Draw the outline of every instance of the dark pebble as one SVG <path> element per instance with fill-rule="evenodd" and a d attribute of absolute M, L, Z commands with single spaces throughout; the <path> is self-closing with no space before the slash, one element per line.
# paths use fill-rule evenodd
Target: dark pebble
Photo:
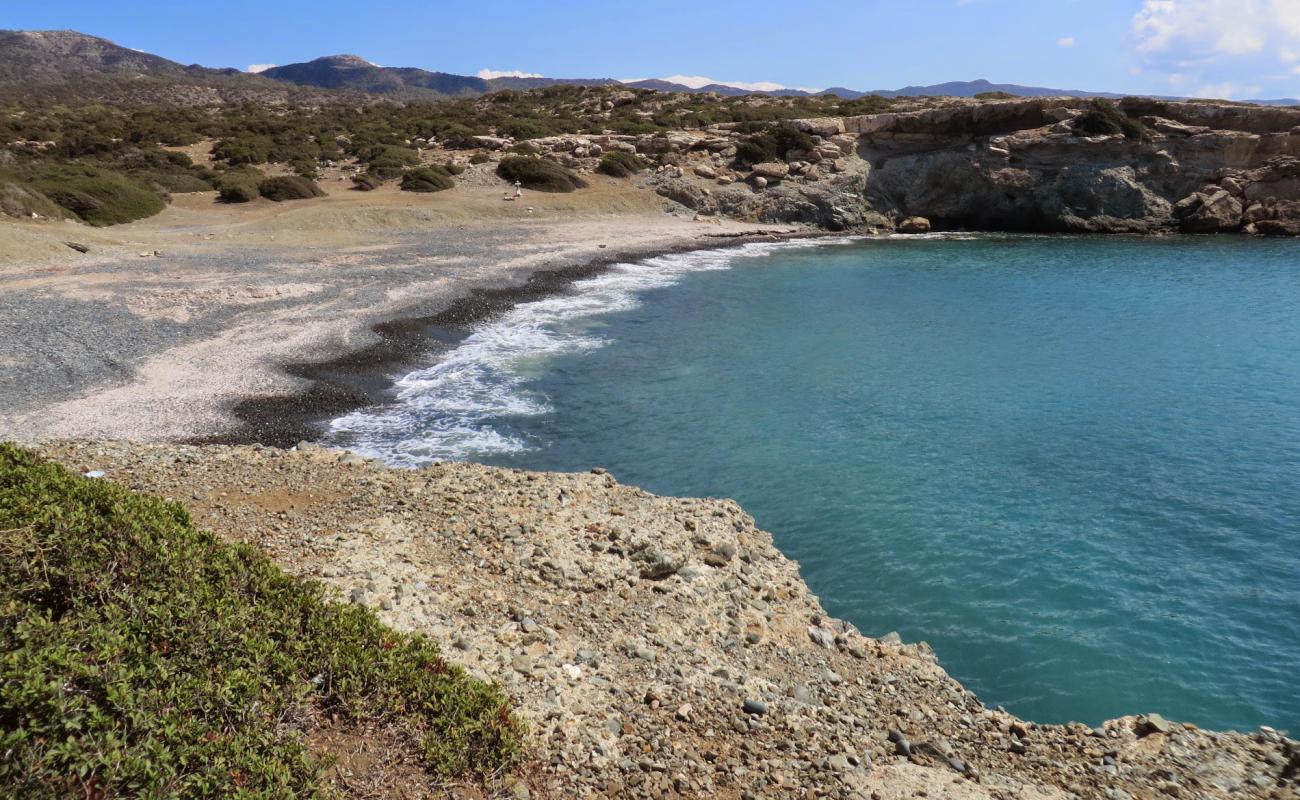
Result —
<path fill-rule="evenodd" d="M 754 700 L 745 700 L 743 704 L 742 709 L 745 713 L 753 715 L 763 715 L 767 713 L 767 708 L 765 704 L 760 701 Z"/>

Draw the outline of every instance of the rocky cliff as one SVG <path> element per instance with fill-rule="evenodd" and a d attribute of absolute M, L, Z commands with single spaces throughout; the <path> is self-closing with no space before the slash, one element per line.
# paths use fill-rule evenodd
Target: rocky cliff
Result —
<path fill-rule="evenodd" d="M 836 230 L 851 227 L 891 228 L 910 216 L 926 218 L 937 228 L 1066 232 L 1236 232 L 1281 235 L 1300 234 L 1300 109 L 1128 98 L 1111 107 L 1080 98 L 1062 97 L 983 102 L 951 100 L 936 108 L 846 118 L 799 120 L 794 123 L 812 136 L 813 149 L 786 153 L 786 161 L 733 168 L 726 147 L 743 137 L 727 125 L 680 147 L 655 185 L 662 195 L 707 215 L 717 213 L 774 222 L 811 222 Z M 706 163 L 690 153 L 712 155 Z"/>
<path fill-rule="evenodd" d="M 532 726 L 532 763 L 503 795 L 517 797 L 873 798 L 1035 799 L 1294 798 L 1300 790 L 1300 745 L 1270 728 L 1251 733 L 1214 733 L 1152 715 L 1118 718 L 1097 726 L 1036 724 L 987 707 L 943 670 L 927 645 L 871 638 L 826 614 L 797 569 L 732 501 L 662 498 L 618 483 L 608 474 L 542 474 L 450 462 L 416 471 L 387 469 L 354 455 L 307 446 L 296 450 L 66 442 L 44 450 L 69 466 L 182 502 L 202 527 L 261 546 L 290 572 L 316 577 L 334 589 L 340 601 L 371 605 L 389 624 L 426 633 L 443 646 L 446 657 L 503 684 Z"/>

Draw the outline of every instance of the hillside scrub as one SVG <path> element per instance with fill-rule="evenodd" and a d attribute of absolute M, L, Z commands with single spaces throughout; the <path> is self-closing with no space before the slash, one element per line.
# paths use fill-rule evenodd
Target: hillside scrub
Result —
<path fill-rule="evenodd" d="M 1142 122 L 1127 115 L 1110 101 L 1103 99 L 1096 99 L 1091 102 L 1091 107 L 1074 121 L 1074 127 L 1077 132 L 1090 136 L 1123 134 L 1127 139 L 1142 139 L 1146 133 L 1146 129 Z"/>
<path fill-rule="evenodd" d="M 104 226 L 128 222 L 154 215 L 162 211 L 165 206 L 164 199 L 148 186 L 123 174 L 95 167 L 70 164 L 45 166 L 30 173 L 25 182 L 30 189 L 34 190 L 91 225 Z"/>
<path fill-rule="evenodd" d="M 567 193 L 586 186 L 586 182 L 571 171 L 551 161 L 531 156 L 508 156 L 499 163 L 496 171 L 498 176 L 510 183 L 517 181 L 524 187 L 536 191 L 555 193 Z"/>
<path fill-rule="evenodd" d="M 363 606 L 328 602 L 321 584 L 287 575 L 249 545 L 229 545 L 196 527 L 177 503 L 132 492 L 106 480 L 84 478 L 6 443 L 0 446 L 0 672 L 0 796 L 41 800 L 72 797 L 152 797 L 325 798 L 324 765 L 307 744 L 314 729 L 339 724 L 378 726 L 416 753 L 432 779 L 475 779 L 509 769 L 521 756 L 522 725 L 497 687 L 476 680 L 444 661 L 435 645 L 422 637 L 390 630 Z"/>
<path fill-rule="evenodd" d="M 596 171 L 618 178 L 628 177 L 646 168 L 646 164 L 644 160 L 633 154 L 621 151 L 613 151 L 604 154 L 601 158 Z"/>
<path fill-rule="evenodd" d="M 455 184 L 451 176 L 444 168 L 436 166 L 414 168 L 403 175 L 400 186 L 400 190 L 414 192 L 429 193 L 451 189 Z"/>
<path fill-rule="evenodd" d="M 258 191 L 261 196 L 276 202 L 322 197 L 326 194 L 313 180 L 297 175 L 266 178 L 258 184 Z"/>
<path fill-rule="evenodd" d="M 258 186 L 266 177 L 261 171 L 252 167 L 243 167 L 236 169 L 231 169 L 218 173 L 215 179 L 218 192 L 218 201 L 225 203 L 237 203 L 250 202 L 257 199 L 260 195 Z"/>

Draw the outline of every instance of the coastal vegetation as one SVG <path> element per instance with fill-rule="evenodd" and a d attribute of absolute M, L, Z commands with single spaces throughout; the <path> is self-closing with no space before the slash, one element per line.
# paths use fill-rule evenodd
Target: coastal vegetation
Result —
<path fill-rule="evenodd" d="M 312 180 L 298 175 L 273 177 L 263 180 L 258 186 L 258 191 L 261 196 L 276 202 L 325 196 L 325 192 Z"/>
<path fill-rule="evenodd" d="M 1125 138 L 1137 140 L 1144 137 L 1146 130 L 1141 120 L 1128 116 L 1111 101 L 1103 99 L 1095 99 L 1090 106 L 1075 122 L 1075 129 L 1086 135 L 1110 135 L 1123 134 Z"/>
<path fill-rule="evenodd" d="M 647 165 L 645 161 L 636 155 L 622 151 L 615 151 L 603 154 L 596 170 L 604 174 L 619 178 L 628 177 L 645 169 Z"/>
<path fill-rule="evenodd" d="M 311 105 L 285 106 L 250 101 L 216 105 L 137 103 L 104 104 L 83 99 L 63 104 L 14 92 L 0 98 L 0 211 L 13 215 L 72 216 L 99 225 L 130 221 L 161 211 L 170 194 L 217 190 L 222 203 L 254 200 L 263 175 L 253 179 L 236 169 L 277 164 L 304 178 L 314 179 L 322 167 L 344 162 L 356 163 L 365 177 L 353 177 L 357 189 L 373 188 L 421 165 L 419 145 L 436 143 L 444 148 L 475 150 L 471 163 L 487 161 L 478 136 L 514 137 L 517 156 L 537 153 L 528 140 L 554 135 L 604 133 L 651 134 L 721 123 L 748 123 L 758 130 L 784 131 L 778 122 L 794 118 L 851 115 L 885 110 L 896 101 L 885 98 L 727 96 L 606 87 L 557 86 L 527 91 L 506 90 L 475 98 L 398 102 L 328 103 L 317 97 Z M 181 148 L 212 139 L 212 169 L 195 164 Z M 568 191 L 556 172 L 537 178 L 545 167 L 529 166 L 527 175 L 552 191 Z M 633 163 L 607 160 L 601 170 L 609 174 L 632 174 Z M 782 143 L 756 136 L 763 154 Z"/>
<path fill-rule="evenodd" d="M 427 193 L 437 192 L 449 189 L 454 186 L 454 181 L 446 169 L 440 166 L 418 167 L 405 173 L 402 177 L 400 188 L 404 191 Z"/>
<path fill-rule="evenodd" d="M 554 162 L 530 156 L 508 156 L 501 161 L 497 168 L 497 175 L 508 182 L 518 181 L 523 187 L 536 191 L 556 193 L 567 193 L 586 186 L 586 182 L 570 170 Z"/>
<path fill-rule="evenodd" d="M 320 584 L 287 575 L 251 546 L 228 544 L 196 528 L 179 504 L 135 493 L 104 480 L 82 477 L 8 444 L 0 444 L 0 649 L 0 796 L 30 798 L 162 796 L 263 798 L 330 796 L 322 780 L 328 760 L 312 748 L 313 736 L 326 731 L 378 729 L 438 779 L 476 779 L 508 769 L 520 758 L 522 727 L 501 691 L 446 663 L 431 641 L 387 628 L 362 606 L 329 602 Z"/>

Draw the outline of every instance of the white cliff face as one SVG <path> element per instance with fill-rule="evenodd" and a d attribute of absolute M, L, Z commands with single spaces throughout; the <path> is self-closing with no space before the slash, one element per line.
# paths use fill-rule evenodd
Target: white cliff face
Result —
<path fill-rule="evenodd" d="M 503 684 L 531 726 L 535 762 L 522 772 L 532 792 L 542 796 L 697 797 L 881 797 L 1015 798 L 1284 797 L 1296 792 L 1300 745 L 1266 729 L 1255 735 L 1213 733 L 1153 717 L 1125 717 L 1091 730 L 1082 725 L 1036 725 L 986 707 L 942 670 L 928 646 L 862 636 L 851 625 L 829 618 L 790 561 L 733 501 L 662 498 L 618 483 L 606 473 L 540 474 L 451 462 L 416 471 L 387 469 L 360 457 L 308 446 L 298 451 L 84 442 L 49 445 L 44 455 L 185 504 L 202 528 L 259 545 L 289 572 L 320 578 L 342 602 L 365 603 L 392 625 L 432 636 L 450 660 Z"/>

